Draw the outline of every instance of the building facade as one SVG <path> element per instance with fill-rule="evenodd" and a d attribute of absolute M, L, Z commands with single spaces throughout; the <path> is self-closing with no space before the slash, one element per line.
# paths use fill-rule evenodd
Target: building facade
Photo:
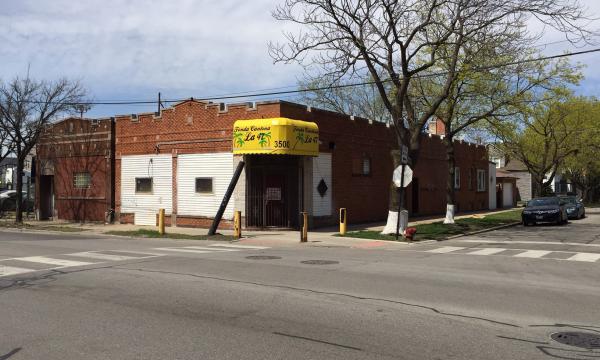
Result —
<path fill-rule="evenodd" d="M 119 222 L 155 226 L 158 209 L 165 209 L 167 225 L 208 227 L 217 212 L 237 166 L 243 162 L 243 169 L 224 214 L 220 227 L 231 227 L 234 211 L 242 211 L 243 225 L 247 228 L 294 228 L 299 226 L 299 212 L 306 211 L 312 227 L 336 224 L 339 208 L 348 208 L 348 222 L 355 223 L 381 221 L 387 217 L 393 165 L 390 153 L 396 147 L 393 129 L 384 124 L 283 101 L 233 104 L 209 103 L 190 99 L 156 113 L 148 113 L 118 116 L 114 117 L 114 183 L 97 188 L 114 189 L 114 216 Z M 413 181 L 407 189 L 407 209 L 414 215 L 432 215 L 444 212 L 447 169 L 444 146 L 439 135 L 423 136 L 422 150 Z M 488 209 L 489 203 L 488 164 L 486 147 L 459 141 L 455 143 L 458 174 L 456 195 L 459 211 Z M 106 176 L 92 179 L 92 188 L 96 181 L 110 181 Z"/>
<path fill-rule="evenodd" d="M 37 147 L 36 176 L 36 217 L 41 220 L 56 219 L 75 221 L 92 221 L 99 222 L 110 221 L 114 210 L 114 145 L 115 139 L 113 119 L 91 119 L 69 118 L 54 124 L 46 129 Z"/>

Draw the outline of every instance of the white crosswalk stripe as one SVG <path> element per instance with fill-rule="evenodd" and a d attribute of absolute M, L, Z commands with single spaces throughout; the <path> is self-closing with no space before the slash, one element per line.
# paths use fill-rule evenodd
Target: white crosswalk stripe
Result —
<path fill-rule="evenodd" d="M 65 254 L 56 254 L 48 256 L 32 256 L 0 259 L 0 277 L 24 274 L 39 271 L 44 271 L 56 269 L 62 269 L 70 267 L 102 264 L 111 261 L 118 261 L 142 259 L 164 256 L 164 254 L 160 254 L 145 252 L 119 250 L 115 251 L 111 250 L 94 251 Z M 79 260 L 65 259 L 61 257 L 76 258 L 82 258 Z M 18 266 L 12 266 L 11 262 L 16 262 Z M 31 269 L 29 266 L 25 263 L 31 263 Z M 109 251 L 110 254 L 104 253 Z"/>
<path fill-rule="evenodd" d="M 232 244 L 213 244 L 206 246 L 196 246 L 174 247 L 167 247 L 155 248 L 152 250 L 166 251 L 170 252 L 191 253 L 203 254 L 214 253 L 234 252 L 238 251 L 249 250 L 259 250 L 268 249 L 269 247 L 256 246 L 252 246 Z"/>
<path fill-rule="evenodd" d="M 256 250 L 268 249 L 270 247 L 256 246 L 245 245 L 231 244 L 212 244 L 208 246 L 215 247 L 235 248 L 241 249 Z"/>
<path fill-rule="evenodd" d="M 63 267 L 81 266 L 95 264 L 92 262 L 74 261 L 47 257 L 41 256 L 34 256 L 30 257 L 17 258 L 20 261 L 47 264 L 60 266 Z"/>
<path fill-rule="evenodd" d="M 501 248 L 485 248 L 481 249 L 467 253 L 470 255 L 490 255 L 497 254 L 506 250 L 507 249 Z"/>
<path fill-rule="evenodd" d="M 508 248 L 474 248 L 461 252 L 458 250 L 463 250 L 468 248 L 461 247 L 445 246 L 426 250 L 418 250 L 419 252 L 423 252 L 441 254 L 472 255 L 486 256 L 493 255 L 505 256 L 521 258 L 552 260 L 587 262 L 591 263 L 600 262 L 600 253 L 592 253 L 568 251 L 535 250 Z M 573 254 L 569 257 L 565 258 L 565 254 Z"/>
<path fill-rule="evenodd" d="M 534 258 L 540 258 L 550 253 L 551 253 L 551 251 L 541 250 L 528 250 L 521 253 L 514 255 L 514 257 Z"/>
<path fill-rule="evenodd" d="M 596 253 L 578 253 L 567 259 L 568 260 L 572 261 L 589 262 L 595 262 L 600 259 L 600 254 Z"/>
<path fill-rule="evenodd" d="M 448 246 L 444 246 L 446 247 L 437 248 L 429 250 L 426 252 L 436 253 L 440 253 L 440 254 L 444 253 L 448 253 L 464 249 L 464 247 L 458 247 Z"/>
<path fill-rule="evenodd" d="M 127 256 L 121 255 L 113 255 L 101 253 L 89 252 L 79 252 L 81 253 L 76 253 L 68 254 L 68 256 L 79 257 L 89 258 L 102 260 L 115 261 L 120 261 L 125 260 L 136 259 L 136 257 Z"/>
<path fill-rule="evenodd" d="M 30 272 L 33 270 L 24 268 L 12 267 L 8 266 L 0 265 L 0 277 L 13 275 Z"/>

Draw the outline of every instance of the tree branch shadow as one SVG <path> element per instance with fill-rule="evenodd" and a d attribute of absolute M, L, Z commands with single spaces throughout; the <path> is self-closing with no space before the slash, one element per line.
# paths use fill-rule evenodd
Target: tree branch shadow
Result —
<path fill-rule="evenodd" d="M 20 347 L 18 347 L 3 355 L 0 355 L 0 360 L 7 360 L 17 353 L 21 351 L 23 349 Z"/>

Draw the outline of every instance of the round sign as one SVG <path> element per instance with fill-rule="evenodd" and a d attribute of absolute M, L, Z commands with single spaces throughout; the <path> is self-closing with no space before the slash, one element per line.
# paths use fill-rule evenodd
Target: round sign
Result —
<path fill-rule="evenodd" d="M 393 175 L 393 180 L 394 184 L 398 187 L 402 187 L 400 186 L 406 187 L 411 183 L 413 176 L 413 172 L 411 168 L 407 165 L 400 165 L 394 170 Z M 404 166 L 404 180 L 402 184 L 402 169 Z"/>

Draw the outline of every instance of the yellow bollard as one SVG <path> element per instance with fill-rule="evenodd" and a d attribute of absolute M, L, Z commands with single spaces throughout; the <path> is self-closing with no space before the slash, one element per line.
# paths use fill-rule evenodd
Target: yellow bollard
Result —
<path fill-rule="evenodd" d="M 340 223 L 339 228 L 340 228 L 339 232 L 342 236 L 346 234 L 347 226 L 347 212 L 346 208 L 340 208 L 339 213 L 340 211 L 340 216 L 339 221 Z"/>
<path fill-rule="evenodd" d="M 302 219 L 301 238 L 300 242 L 307 242 L 308 232 L 308 213 L 306 212 L 302 212 Z"/>
<path fill-rule="evenodd" d="M 242 237 L 241 222 L 241 211 L 235 211 L 234 214 L 234 236 L 237 240 L 238 239 Z"/>
<path fill-rule="evenodd" d="M 165 209 L 159 209 L 158 226 L 158 231 L 160 235 L 164 235 L 165 233 Z"/>

